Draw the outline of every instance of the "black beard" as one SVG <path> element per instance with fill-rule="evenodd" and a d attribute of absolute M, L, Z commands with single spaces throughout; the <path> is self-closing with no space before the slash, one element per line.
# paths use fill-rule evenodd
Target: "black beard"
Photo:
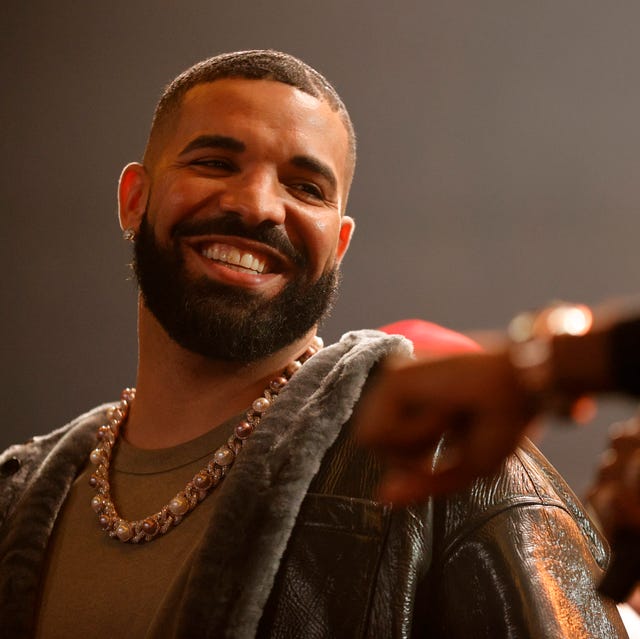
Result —
<path fill-rule="evenodd" d="M 169 248 L 160 247 L 145 212 L 134 245 L 134 268 L 144 303 L 172 339 L 186 349 L 212 359 L 248 363 L 268 356 L 301 338 L 329 312 L 337 294 L 339 275 L 338 267 L 328 270 L 315 282 L 308 283 L 308 259 L 293 247 L 279 228 L 247 229 L 239 218 L 230 216 L 196 223 L 178 223 L 172 233 L 172 243 Z M 208 233 L 221 233 L 253 239 L 272 246 L 290 258 L 301 274 L 289 283 L 276 297 L 266 300 L 251 292 L 210 280 L 205 275 L 194 279 L 185 272 L 184 261 L 179 242 L 180 237 Z"/>

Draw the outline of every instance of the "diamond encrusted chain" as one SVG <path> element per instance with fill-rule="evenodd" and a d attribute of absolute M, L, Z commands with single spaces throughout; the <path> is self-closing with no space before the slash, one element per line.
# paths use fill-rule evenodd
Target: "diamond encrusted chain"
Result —
<path fill-rule="evenodd" d="M 281 375 L 273 379 L 265 389 L 262 396 L 256 399 L 225 444 L 217 449 L 210 461 L 165 505 L 156 513 L 139 520 L 126 520 L 120 516 L 111 496 L 109 473 L 114 447 L 123 425 L 126 421 L 130 407 L 135 398 L 135 388 L 124 388 L 119 402 L 107 410 L 107 423 L 98 428 L 98 444 L 89 457 L 96 468 L 89 480 L 90 485 L 97 491 L 90 503 L 96 513 L 101 527 L 109 536 L 122 542 L 137 543 L 146 542 L 164 534 L 177 525 L 219 484 L 229 471 L 245 442 L 258 426 L 264 414 L 274 402 L 280 392 L 299 368 L 313 355 L 322 348 L 322 340 L 317 336 L 310 346 L 299 358 L 288 365 Z"/>

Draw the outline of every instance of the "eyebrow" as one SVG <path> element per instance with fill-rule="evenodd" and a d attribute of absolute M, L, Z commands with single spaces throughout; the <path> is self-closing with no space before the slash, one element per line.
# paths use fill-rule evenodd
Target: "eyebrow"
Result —
<path fill-rule="evenodd" d="M 247 149 L 244 143 L 232 137 L 219 135 L 201 135 L 188 143 L 180 153 L 180 156 L 199 149 L 206 148 L 222 149 L 240 153 Z"/>
<path fill-rule="evenodd" d="M 328 181 L 333 189 L 337 189 L 337 179 L 334 173 L 329 166 L 314 158 L 303 155 L 293 156 L 290 162 L 294 166 L 312 171 L 321 175 Z"/>

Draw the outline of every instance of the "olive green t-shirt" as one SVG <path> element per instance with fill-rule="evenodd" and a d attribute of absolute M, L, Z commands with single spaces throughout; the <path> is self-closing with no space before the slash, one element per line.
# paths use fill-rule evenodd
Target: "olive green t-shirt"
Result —
<path fill-rule="evenodd" d="M 95 467 L 89 463 L 73 484 L 51 537 L 41 593 L 36 638 L 41 639 L 84 637 L 111 639 L 123 637 L 171 636 L 174 630 L 172 622 L 189 572 L 194 552 L 211 520 L 216 488 L 177 526 L 150 542 L 139 544 L 123 543 L 108 536 L 100 527 L 89 501 L 96 494 L 87 482 Z M 110 474 L 113 501 L 121 516 L 129 520 L 141 519 L 158 511 L 208 462 L 217 448 L 227 441 L 240 417 L 236 417 L 196 439 L 168 449 L 146 450 L 133 447 L 121 438 L 115 448 Z"/>

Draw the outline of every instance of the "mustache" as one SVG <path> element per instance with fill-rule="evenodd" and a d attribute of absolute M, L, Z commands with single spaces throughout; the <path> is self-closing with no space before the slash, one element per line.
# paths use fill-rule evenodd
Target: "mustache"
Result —
<path fill-rule="evenodd" d="M 227 215 L 220 217 L 198 220 L 182 220 L 173 227 L 171 234 L 173 239 L 212 234 L 234 236 L 256 241 L 272 248 L 284 255 L 297 266 L 304 266 L 307 262 L 307 257 L 305 253 L 295 248 L 286 235 L 282 228 L 274 226 L 263 226 L 249 227 L 236 215 Z"/>

